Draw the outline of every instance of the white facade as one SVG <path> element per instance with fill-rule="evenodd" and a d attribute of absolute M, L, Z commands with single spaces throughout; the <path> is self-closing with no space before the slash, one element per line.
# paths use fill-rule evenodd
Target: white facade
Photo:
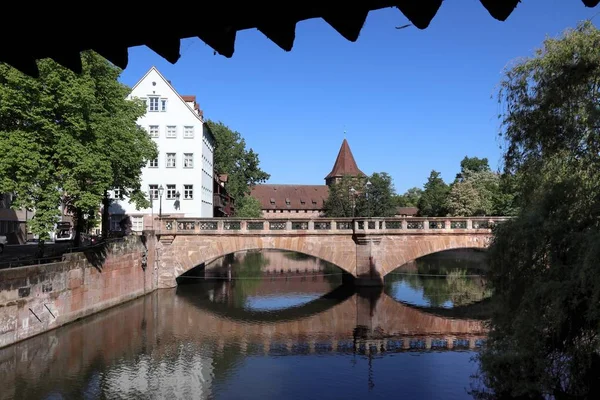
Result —
<path fill-rule="evenodd" d="M 152 67 L 146 74 L 133 88 L 128 98 L 139 98 L 145 101 L 147 106 L 147 113 L 138 120 L 138 124 L 145 129 L 157 144 L 158 150 L 158 158 L 149 162 L 142 172 L 142 190 L 152 195 L 152 208 L 136 210 L 135 205 L 127 199 L 114 201 L 110 206 L 111 222 L 111 230 L 118 230 L 118 222 L 126 215 L 130 215 L 133 230 L 153 229 L 152 215 L 157 218 L 162 207 L 162 216 L 197 217 L 213 217 L 213 166 L 214 138 L 203 120 L 201 113 L 196 105 L 194 96 L 180 96 L 156 68 Z M 158 189 L 161 185 L 164 189 L 161 202 Z"/>

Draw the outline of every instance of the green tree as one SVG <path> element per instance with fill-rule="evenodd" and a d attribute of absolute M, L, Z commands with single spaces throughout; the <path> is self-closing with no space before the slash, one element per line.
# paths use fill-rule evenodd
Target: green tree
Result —
<path fill-rule="evenodd" d="M 35 214 L 28 229 L 45 241 L 58 219 L 60 202 L 65 201 L 76 217 L 76 244 L 81 230 L 85 228 L 84 214 L 95 215 L 107 190 L 118 186 L 124 195 L 132 196 L 138 207 L 147 207 L 147 202 L 140 189 L 141 168 L 149 159 L 156 157 L 156 148 L 146 132 L 136 125 L 136 120 L 146 112 L 141 103 L 125 100 L 130 89 L 116 81 L 122 71 L 92 51 L 81 55 L 83 72 L 78 75 L 49 59 L 38 61 L 39 79 L 33 79 L 4 64 L 0 64 L 0 153 L 7 156 L 0 158 L 0 192 L 13 192 L 17 196 L 13 207 L 35 208 Z"/>
<path fill-rule="evenodd" d="M 365 196 L 360 196 L 358 204 L 362 216 L 373 217 L 391 217 L 395 215 L 396 207 L 394 200 L 395 195 L 395 191 L 392 178 L 388 173 L 384 172 L 374 173 L 369 177 L 370 186 L 367 186 L 364 192 Z"/>
<path fill-rule="evenodd" d="M 441 216 L 446 216 L 447 212 L 447 200 L 449 192 L 449 187 L 442 179 L 439 172 L 432 170 L 428 179 L 424 186 L 424 190 L 418 203 L 419 215 L 424 216 L 436 217 Z"/>
<path fill-rule="evenodd" d="M 393 182 L 391 176 L 384 172 L 372 174 L 370 177 L 361 177 L 345 176 L 339 181 L 330 187 L 328 197 L 324 205 L 325 215 L 328 217 L 352 217 L 353 215 L 357 217 L 388 217 L 394 215 L 396 206 L 394 200 L 395 196 Z M 366 184 L 370 181 L 370 186 Z"/>
<path fill-rule="evenodd" d="M 249 195 L 245 195 L 236 202 L 235 213 L 236 217 L 245 218 L 258 218 L 262 217 L 261 205 L 259 200 Z"/>
<path fill-rule="evenodd" d="M 600 331 L 600 275 L 598 271 L 600 256 L 600 59 L 600 32 L 589 21 L 565 32 L 561 38 L 548 38 L 534 56 L 524 59 L 507 71 L 500 87 L 499 101 L 504 106 L 502 132 L 507 142 L 504 158 L 505 173 L 515 176 L 516 200 L 519 210 L 518 217 L 497 227 L 491 248 L 489 282 L 494 292 L 495 311 L 490 322 L 491 329 L 486 347 L 480 355 L 482 381 L 488 389 L 475 393 L 483 398 L 520 396 L 524 398 L 597 398 L 600 394 Z"/>
<path fill-rule="evenodd" d="M 223 174 L 228 174 L 227 192 L 236 200 L 236 216 L 239 210 L 243 210 L 239 206 L 238 202 L 248 202 L 242 199 L 250 193 L 251 187 L 257 184 L 267 181 L 271 176 L 261 169 L 258 154 L 251 149 L 246 149 L 246 142 L 239 132 L 231 130 L 230 128 L 221 122 L 214 122 L 208 119 L 206 122 L 209 126 L 215 137 L 216 142 L 214 154 L 214 168 L 216 173 Z"/>
<path fill-rule="evenodd" d="M 462 170 L 456 175 L 455 181 L 461 181 L 465 179 L 465 174 L 469 172 L 473 173 L 482 172 L 486 172 L 491 171 L 488 160 L 489 159 L 485 158 L 471 157 L 465 156 L 460 165 Z"/>
<path fill-rule="evenodd" d="M 448 212 L 454 216 L 472 216 L 493 215 L 496 210 L 496 202 L 498 201 L 500 193 L 500 175 L 488 169 L 482 169 L 477 171 L 467 170 L 462 171 L 460 180 L 454 182 L 451 186 L 447 204 Z"/>
<path fill-rule="evenodd" d="M 397 207 L 417 207 L 420 198 L 423 192 L 422 188 L 414 187 L 407 190 L 404 194 L 395 196 L 394 200 Z"/>

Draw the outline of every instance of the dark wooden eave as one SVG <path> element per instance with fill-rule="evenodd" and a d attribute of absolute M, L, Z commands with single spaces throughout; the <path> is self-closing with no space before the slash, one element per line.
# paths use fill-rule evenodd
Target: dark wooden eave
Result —
<path fill-rule="evenodd" d="M 5 29 L 0 37 L 0 60 L 7 63 L 32 76 L 38 76 L 36 60 L 49 57 L 76 72 L 81 70 L 80 51 L 93 49 L 121 68 L 126 68 L 128 61 L 128 47 L 146 45 L 171 63 L 175 63 L 180 57 L 180 39 L 197 36 L 221 55 L 231 57 L 234 52 L 236 33 L 242 30 L 256 28 L 285 51 L 290 51 L 294 44 L 296 23 L 313 18 L 322 18 L 349 41 L 356 41 L 369 11 L 389 7 L 396 7 L 419 29 L 426 29 L 441 5 L 443 0 L 358 0 L 343 2 L 323 0 L 290 1 L 276 2 L 256 2 L 198 1 L 190 3 L 166 3 L 151 7 L 148 2 L 103 2 L 68 6 L 63 3 L 42 3 L 34 5 L 27 2 L 15 3 L 3 13 L 4 20 L 16 22 Z M 520 0 L 479 0 L 494 18 L 503 21 L 513 12 Z M 600 0 L 581 0 L 586 7 L 596 7 Z M 457 6 L 452 2 L 448 2 L 447 6 Z"/>

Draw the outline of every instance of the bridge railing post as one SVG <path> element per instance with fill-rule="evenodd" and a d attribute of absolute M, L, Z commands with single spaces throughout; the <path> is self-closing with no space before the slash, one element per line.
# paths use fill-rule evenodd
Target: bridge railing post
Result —
<path fill-rule="evenodd" d="M 451 230 L 451 220 L 447 219 L 446 221 L 445 219 L 445 230 Z"/>
<path fill-rule="evenodd" d="M 285 224 L 285 230 L 287 231 L 291 231 L 292 229 L 292 222 L 291 220 L 287 220 Z"/>
<path fill-rule="evenodd" d="M 425 230 L 429 230 L 429 220 L 427 219 L 426 218 L 423 222 L 423 229 Z"/>
<path fill-rule="evenodd" d="M 245 220 L 241 220 L 240 223 L 240 231 L 247 231 L 247 221 Z"/>
<path fill-rule="evenodd" d="M 224 230 L 224 221 L 222 220 L 218 220 L 217 223 L 217 231 L 219 232 L 223 232 Z"/>
<path fill-rule="evenodd" d="M 335 220 L 331 220 L 330 224 L 330 229 L 334 231 L 337 230 L 337 222 Z"/>
<path fill-rule="evenodd" d="M 312 219 L 311 218 L 308 222 L 308 230 L 310 231 L 314 231 L 314 220 Z"/>
<path fill-rule="evenodd" d="M 472 221 L 473 220 L 469 218 L 468 220 L 467 218 L 467 229 L 473 229 Z"/>
<path fill-rule="evenodd" d="M 405 231 L 408 229 L 408 223 L 407 219 L 403 219 L 401 222 L 401 228 L 404 232 Z"/>

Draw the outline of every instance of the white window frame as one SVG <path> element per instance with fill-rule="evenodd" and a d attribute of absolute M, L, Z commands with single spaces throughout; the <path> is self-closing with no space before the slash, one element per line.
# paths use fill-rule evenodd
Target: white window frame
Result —
<path fill-rule="evenodd" d="M 158 200 L 159 198 L 159 194 L 158 189 L 159 185 L 157 184 L 150 184 L 149 187 L 150 199 L 153 200 Z"/>
<path fill-rule="evenodd" d="M 189 169 L 194 168 L 194 154 L 192 153 L 184 153 L 183 167 Z"/>
<path fill-rule="evenodd" d="M 149 96 L 149 102 L 148 111 L 153 112 L 158 112 L 159 110 L 159 97 L 155 96 Z"/>
<path fill-rule="evenodd" d="M 166 112 L 167 110 L 167 99 L 160 99 L 160 111 L 162 112 Z"/>
<path fill-rule="evenodd" d="M 176 168 L 176 153 L 166 153 L 166 168 Z M 172 164 L 171 162 L 172 160 Z"/>
<path fill-rule="evenodd" d="M 176 138 L 177 136 L 177 126 L 171 125 L 170 125 L 166 127 L 166 137 L 169 138 Z"/>
<path fill-rule="evenodd" d="M 156 158 L 151 160 L 149 160 L 149 168 L 158 168 L 159 166 L 159 157 Z"/>
<path fill-rule="evenodd" d="M 194 126 L 184 126 L 184 130 L 183 137 L 186 138 L 194 138 Z"/>
<path fill-rule="evenodd" d="M 113 189 L 113 198 L 115 199 L 119 199 L 120 195 L 120 189 L 116 188 L 118 189 Z"/>
<path fill-rule="evenodd" d="M 193 185 L 191 184 L 184 184 L 184 192 L 183 199 L 186 200 L 193 200 Z"/>
<path fill-rule="evenodd" d="M 159 125 L 150 125 L 148 130 L 150 138 L 158 138 L 159 136 Z"/>
<path fill-rule="evenodd" d="M 132 227 L 131 226 L 132 231 L 140 232 L 143 231 L 144 227 L 144 220 L 143 216 L 131 216 L 130 219 L 131 219 Z"/>
<path fill-rule="evenodd" d="M 166 187 L 166 199 L 169 200 L 175 200 L 176 198 L 176 192 L 177 192 L 175 184 L 167 184 Z"/>

